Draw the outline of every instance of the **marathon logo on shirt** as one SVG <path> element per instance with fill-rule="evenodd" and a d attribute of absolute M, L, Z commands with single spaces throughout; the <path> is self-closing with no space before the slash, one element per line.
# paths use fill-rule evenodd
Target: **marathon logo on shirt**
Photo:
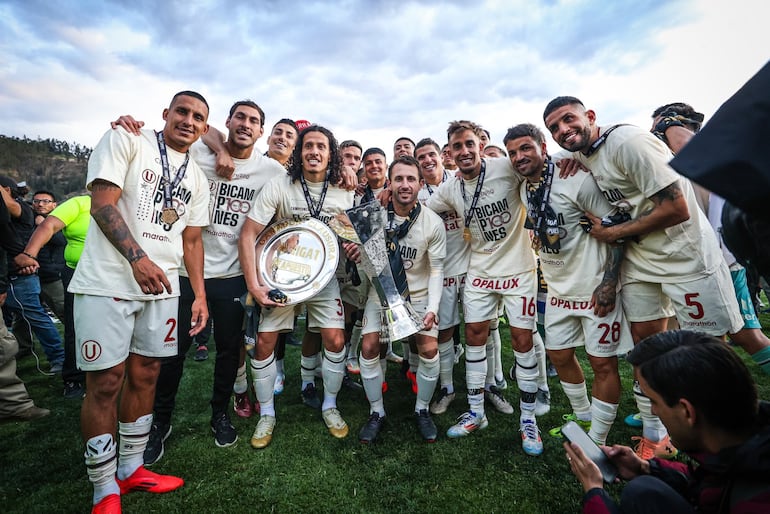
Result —
<path fill-rule="evenodd" d="M 507 198 L 493 203 L 479 206 L 474 209 L 474 217 L 478 223 L 482 233 L 483 239 L 487 241 L 498 241 L 504 239 L 508 234 L 506 227 L 511 221 L 512 217 Z"/>
<path fill-rule="evenodd" d="M 250 212 L 256 193 L 255 189 L 225 182 L 212 181 L 211 186 L 212 190 L 211 195 L 211 210 L 210 217 L 212 225 L 222 225 L 232 227 L 236 227 L 240 224 L 242 217 Z"/>

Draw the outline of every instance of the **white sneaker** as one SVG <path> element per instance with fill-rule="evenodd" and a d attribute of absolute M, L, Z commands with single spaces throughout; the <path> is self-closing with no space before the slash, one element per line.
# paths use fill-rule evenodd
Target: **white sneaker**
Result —
<path fill-rule="evenodd" d="M 535 407 L 534 412 L 536 416 L 542 416 L 549 413 L 551 408 L 550 401 L 550 392 L 542 389 L 538 389 L 536 396 Z"/>
<path fill-rule="evenodd" d="M 341 414 L 337 408 L 331 408 L 322 411 L 322 417 L 330 433 L 336 438 L 340 439 L 346 437 L 349 431 L 349 427 L 341 416 Z"/>
<path fill-rule="evenodd" d="M 275 380 L 274 385 L 274 393 L 275 395 L 279 395 L 284 391 L 285 375 L 282 373 L 278 373 Z"/>
<path fill-rule="evenodd" d="M 471 411 L 467 411 L 457 418 L 457 423 L 448 429 L 447 436 L 451 438 L 456 438 L 465 436 L 477 430 L 483 429 L 488 426 L 488 420 L 485 415 L 479 416 L 475 413 Z"/>
<path fill-rule="evenodd" d="M 455 392 L 449 393 L 448 392 L 446 387 L 442 387 L 440 390 L 436 399 L 430 406 L 430 411 L 432 414 L 439 415 L 445 413 L 451 403 L 456 397 Z"/>
<path fill-rule="evenodd" d="M 484 392 L 485 399 L 491 403 L 498 411 L 504 414 L 513 414 L 514 410 L 513 406 L 504 398 L 501 391 L 495 386 L 490 386 L 490 388 Z"/>
<path fill-rule="evenodd" d="M 539 430 L 536 421 L 533 419 L 526 419 L 521 421 L 520 428 L 523 449 L 526 454 L 532 456 L 537 456 L 542 454 L 543 450 L 543 445 Z"/>
<path fill-rule="evenodd" d="M 254 433 L 250 441 L 251 446 L 257 449 L 262 449 L 269 445 L 276 422 L 276 418 L 274 416 L 262 415 L 259 420 Z"/>

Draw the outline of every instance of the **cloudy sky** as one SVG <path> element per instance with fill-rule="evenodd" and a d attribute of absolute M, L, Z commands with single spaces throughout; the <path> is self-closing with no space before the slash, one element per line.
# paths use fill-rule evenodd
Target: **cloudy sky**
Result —
<path fill-rule="evenodd" d="M 63 139 L 93 147 L 116 115 L 131 113 L 152 128 L 162 128 L 161 112 L 178 89 L 194 89 L 205 95 L 211 107 L 209 122 L 222 130 L 230 105 L 238 99 L 253 98 L 267 113 L 266 131 L 280 118 L 306 119 L 328 126 L 339 139 L 356 138 L 365 146 L 382 146 L 390 155 L 394 139 L 404 134 L 415 140 L 428 136 L 445 143 L 448 120 L 473 119 L 491 131 L 493 142 L 500 144 L 506 128 L 521 121 L 542 125 L 542 109 L 554 95 L 576 95 L 597 112 L 600 124 L 624 121 L 648 127 L 652 109 L 664 103 L 686 100 L 708 116 L 768 60 L 770 3 L 763 0 L 513 0 L 457 1 L 311 0 L 204 1 L 102 0 L 0 0 L 0 135 Z M 257 143 L 264 148 L 266 136 Z"/>

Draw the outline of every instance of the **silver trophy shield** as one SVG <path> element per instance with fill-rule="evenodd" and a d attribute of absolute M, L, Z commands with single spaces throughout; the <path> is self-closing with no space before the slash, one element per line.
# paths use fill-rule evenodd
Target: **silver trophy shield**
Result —
<path fill-rule="evenodd" d="M 415 311 L 410 302 L 404 300 L 399 293 L 393 277 L 387 252 L 385 237 L 385 229 L 387 218 L 385 210 L 376 202 L 370 202 L 347 210 L 347 215 L 350 225 L 356 233 L 358 240 L 350 239 L 360 244 L 361 250 L 361 262 L 358 267 L 370 278 L 381 301 L 383 325 L 387 326 L 390 339 L 394 341 L 407 338 L 423 329 L 422 317 Z"/>

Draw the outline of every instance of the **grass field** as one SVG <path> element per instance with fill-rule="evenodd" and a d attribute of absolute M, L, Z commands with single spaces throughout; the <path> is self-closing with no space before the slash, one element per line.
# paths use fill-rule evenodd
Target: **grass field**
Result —
<path fill-rule="evenodd" d="M 560 442 L 546 435 L 547 429 L 558 425 L 569 407 L 556 378 L 551 379 L 552 412 L 538 419 L 546 448 L 542 457 L 530 457 L 522 453 L 518 431 L 518 392 L 512 383 L 504 394 L 517 408 L 513 416 L 501 415 L 488 406 L 489 428 L 460 440 L 448 440 L 444 432 L 467 406 L 464 396 L 464 365 L 455 367 L 455 385 L 459 395 L 446 414 L 434 417 L 441 437 L 435 444 L 423 444 L 412 421 L 414 396 L 394 365 L 388 367 L 389 392 L 384 396 L 389 419 L 376 445 L 360 445 L 356 437 L 369 412 L 364 393 L 343 389 L 338 400 L 341 411 L 352 430 L 345 440 L 335 440 L 328 433 L 318 413 L 302 405 L 299 394 L 299 348 L 289 346 L 286 359 L 287 377 L 285 392 L 277 398 L 277 424 L 272 444 L 264 450 L 253 450 L 248 442 L 257 420 L 231 417 L 240 437 L 234 446 L 223 449 L 216 447 L 209 426 L 213 353 L 204 363 L 188 359 L 173 421 L 173 433 L 166 443 L 166 454 L 152 470 L 181 476 L 187 481 L 183 489 L 164 495 L 134 493 L 123 497 L 123 512 L 193 512 L 210 513 L 281 512 L 369 512 L 373 513 L 450 512 L 492 513 L 497 512 L 547 513 L 579 512 L 582 490 L 569 470 Z M 63 400 L 61 378 L 39 374 L 32 356 L 20 360 L 19 371 L 37 404 L 52 410 L 51 416 L 34 422 L 0 424 L 0 508 L 6 513 L 49 513 L 89 512 L 92 491 L 82 462 L 83 446 L 79 433 L 79 400 Z M 631 390 L 631 367 L 621 360 L 624 392 L 617 421 L 610 434 L 609 443 L 629 444 L 636 431 L 623 425 L 622 418 L 635 410 Z M 763 399 L 770 399 L 770 376 L 762 375 L 742 350 L 738 350 L 754 373 Z M 507 330 L 500 330 L 504 337 L 504 363 L 506 371 L 513 361 Z M 770 317 L 763 315 L 763 325 L 770 328 Z M 619 486 L 610 486 L 610 491 L 617 494 Z"/>

